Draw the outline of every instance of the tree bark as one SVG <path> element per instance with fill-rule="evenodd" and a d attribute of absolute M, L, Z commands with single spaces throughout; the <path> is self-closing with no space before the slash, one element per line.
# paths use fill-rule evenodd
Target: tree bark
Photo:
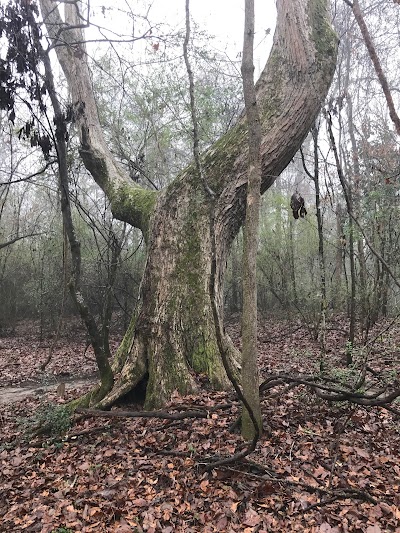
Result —
<path fill-rule="evenodd" d="M 164 405 L 176 388 L 182 395 L 197 390 L 193 371 L 206 373 L 214 387 L 228 387 L 228 381 L 221 360 L 215 332 L 209 289 L 211 266 L 211 234 L 215 235 L 217 269 L 215 279 L 216 297 L 221 320 L 223 316 L 222 291 L 226 262 L 231 244 L 244 220 L 248 159 L 246 117 L 242 114 L 235 125 L 201 157 L 202 165 L 209 187 L 216 193 L 214 215 L 210 218 L 210 199 L 193 165 L 184 170 L 168 187 L 158 192 L 146 190 L 135 184 L 113 159 L 101 130 L 92 89 L 82 33 L 76 13 L 76 4 L 65 4 L 66 25 L 51 0 L 39 0 L 51 43 L 56 52 L 69 86 L 80 140 L 80 153 L 86 167 L 108 197 L 115 217 L 141 229 L 145 235 L 148 253 L 141 288 L 139 306 L 113 362 L 113 369 L 116 379 L 113 389 L 97 406 L 109 406 L 143 380 L 147 380 L 146 407 Z M 316 118 L 330 85 L 336 62 L 337 39 L 328 21 L 326 0 L 279 0 L 277 27 L 269 60 L 256 86 L 262 131 L 261 158 L 262 177 L 261 192 L 266 191 L 290 161 Z M 238 359 L 229 339 L 224 337 L 232 364 Z"/>
<path fill-rule="evenodd" d="M 258 437 L 262 431 L 262 420 L 259 391 L 259 376 L 257 360 L 257 259 L 259 215 L 260 208 L 261 166 L 260 152 L 261 140 L 261 128 L 254 81 L 253 45 L 254 41 L 254 0 L 245 0 L 245 22 L 242 63 L 241 69 L 243 82 L 243 88 L 248 129 L 249 164 L 246 203 L 246 214 L 244 232 L 243 266 L 242 270 L 243 282 L 242 339 L 242 373 L 241 373 L 243 393 L 251 409 L 251 413 L 243 405 L 242 416 L 242 435 L 244 439 L 251 440 Z"/>

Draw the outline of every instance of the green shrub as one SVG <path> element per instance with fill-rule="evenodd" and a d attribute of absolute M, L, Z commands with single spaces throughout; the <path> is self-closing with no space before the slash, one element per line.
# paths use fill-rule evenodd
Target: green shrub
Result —
<path fill-rule="evenodd" d="M 62 435 L 71 427 L 71 411 L 67 406 L 50 403 L 45 403 L 40 405 L 37 411 L 30 417 L 23 420 L 22 424 L 27 434 L 44 433 L 54 436 Z"/>

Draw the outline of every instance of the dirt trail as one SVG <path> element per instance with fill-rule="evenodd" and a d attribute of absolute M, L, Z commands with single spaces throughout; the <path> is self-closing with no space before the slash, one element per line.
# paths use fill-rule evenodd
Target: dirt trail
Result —
<path fill-rule="evenodd" d="M 56 390 L 60 382 L 54 382 L 43 384 L 38 383 L 21 386 L 0 387 L 0 405 L 9 404 L 20 401 L 29 396 L 36 395 L 41 395 L 47 392 Z M 74 380 L 70 380 L 64 381 L 66 391 L 70 388 L 78 388 L 80 387 L 96 381 L 95 375 L 87 378 L 78 378 Z"/>

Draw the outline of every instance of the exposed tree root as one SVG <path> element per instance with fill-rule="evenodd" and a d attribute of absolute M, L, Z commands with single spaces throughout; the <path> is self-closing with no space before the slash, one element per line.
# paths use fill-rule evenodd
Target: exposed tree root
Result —
<path fill-rule="evenodd" d="M 359 499 L 363 501 L 367 501 L 375 505 L 378 504 L 378 500 L 366 491 L 350 488 L 330 489 L 319 486 L 314 486 L 303 482 L 266 475 L 259 475 L 230 467 L 222 467 L 227 471 L 237 474 L 241 474 L 247 477 L 260 480 L 262 483 L 269 482 L 272 484 L 282 485 L 286 486 L 299 488 L 311 493 L 315 493 L 332 497 L 332 502 L 339 499 L 354 498 Z M 307 512 L 307 507 L 306 509 L 302 512 Z"/>
<path fill-rule="evenodd" d="M 386 385 L 379 388 L 374 388 L 373 392 L 368 393 L 364 393 L 352 390 L 350 386 L 347 391 L 344 385 L 330 385 L 326 383 L 321 383 L 322 380 L 320 376 L 293 376 L 285 374 L 277 374 L 271 376 L 260 385 L 260 392 L 271 389 L 276 386 L 287 384 L 294 384 L 307 386 L 321 399 L 333 402 L 340 402 L 347 401 L 354 404 L 365 406 L 384 406 L 388 405 L 395 400 L 400 397 L 400 388 L 397 387 L 392 390 Z"/>

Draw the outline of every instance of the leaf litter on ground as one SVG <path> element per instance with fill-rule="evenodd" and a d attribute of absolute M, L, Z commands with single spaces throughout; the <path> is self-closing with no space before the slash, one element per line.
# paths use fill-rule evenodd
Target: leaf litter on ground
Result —
<path fill-rule="evenodd" d="M 201 458 L 231 455 L 244 444 L 239 434 L 228 431 L 240 412 L 232 393 L 213 392 L 205 386 L 199 396 L 174 397 L 168 409 L 179 410 L 179 405 L 212 406 L 232 401 L 232 409 L 213 412 L 208 418 L 173 421 L 158 419 L 122 419 L 80 418 L 65 436 L 39 443 L 23 438 L 23 423 L 49 401 L 61 406 L 84 391 L 67 387 L 65 398 L 59 398 L 54 390 L 0 408 L 1 435 L 0 444 L 0 531 L 77 532 L 236 532 L 298 531 L 303 532 L 400 532 L 400 428 L 397 416 L 384 409 L 350 405 L 346 403 L 330 404 L 318 399 L 305 387 L 273 389 L 262 401 L 263 413 L 268 430 L 262 437 L 247 464 L 234 464 L 208 471 L 204 470 Z M 319 350 L 306 330 L 277 320 L 266 320 L 260 324 L 259 357 L 263 378 L 272 372 L 314 372 Z M 378 371 L 399 370 L 399 330 L 382 339 L 381 347 L 371 364 Z M 23 336 L 18 339 L 18 352 L 14 354 L 15 367 L 31 365 L 31 376 L 35 374 L 36 360 Z M 345 335 L 339 329 L 332 330 L 328 343 L 332 359 L 344 358 Z M 54 353 L 53 368 L 63 368 L 63 353 L 72 349 L 67 336 L 59 341 L 61 349 Z M 78 349 L 69 371 L 78 379 L 83 351 Z M 227 327 L 238 346 L 240 333 L 236 322 Z M 18 371 L 11 371 L 7 383 L 17 383 Z M 123 405 L 123 409 L 139 410 L 137 405 Z M 268 474 L 261 475 L 257 465 L 263 466 Z M 0 364 L 5 364 L 0 349 Z"/>

